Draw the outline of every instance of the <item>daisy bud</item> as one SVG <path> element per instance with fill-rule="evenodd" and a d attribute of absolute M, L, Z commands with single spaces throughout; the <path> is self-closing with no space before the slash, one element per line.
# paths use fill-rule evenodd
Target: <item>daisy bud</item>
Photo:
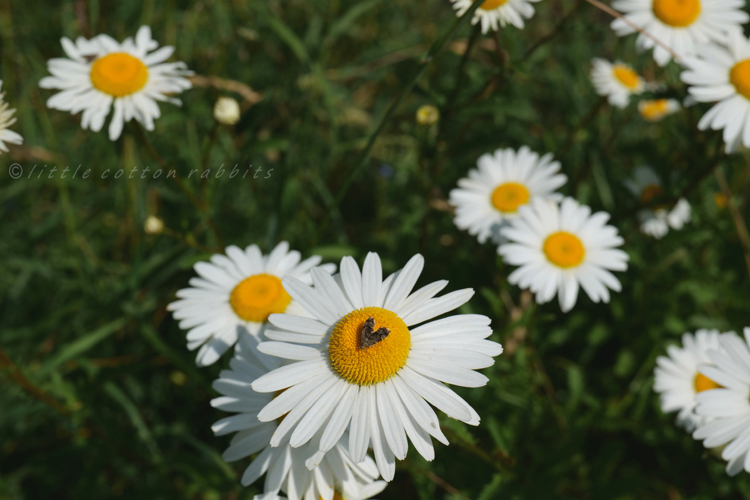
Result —
<path fill-rule="evenodd" d="M 419 107 L 416 113 L 416 120 L 419 125 L 427 126 L 431 125 L 435 123 L 439 120 L 439 111 L 435 106 L 431 105 L 424 105 Z"/>
<path fill-rule="evenodd" d="M 213 113 L 215 118 L 220 124 L 227 125 L 234 125 L 240 120 L 240 107 L 238 103 L 235 99 L 228 97 L 220 97 L 215 104 Z"/>
<path fill-rule="evenodd" d="M 159 218 L 155 216 L 151 215 L 146 220 L 144 224 L 144 230 L 146 234 L 155 235 L 160 234 L 164 229 L 164 225 L 163 221 Z"/>

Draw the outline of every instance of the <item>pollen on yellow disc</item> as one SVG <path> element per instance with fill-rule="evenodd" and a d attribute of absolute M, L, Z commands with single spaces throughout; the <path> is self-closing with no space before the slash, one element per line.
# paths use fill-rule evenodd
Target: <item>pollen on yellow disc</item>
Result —
<path fill-rule="evenodd" d="M 134 93 L 144 87 L 148 80 L 149 71 L 147 67 L 140 59 L 125 53 L 112 53 L 98 59 L 92 64 L 90 74 L 92 85 L 102 92 L 115 97 L 123 97 Z"/>
<path fill-rule="evenodd" d="M 335 326 L 329 340 L 328 349 L 332 366 L 338 374 L 351 383 L 361 385 L 368 385 L 380 383 L 395 375 L 405 364 L 411 347 L 411 337 L 408 327 L 398 315 L 388 310 L 377 307 L 368 307 L 353 311 L 341 319 Z M 384 327 L 391 331 L 386 338 L 369 347 L 361 348 L 360 341 L 361 332 L 364 324 L 371 317 L 375 320 L 374 331 Z"/>
<path fill-rule="evenodd" d="M 585 249 L 582 242 L 577 236 L 565 231 L 559 231 L 548 236 L 543 245 L 543 250 L 548 260 L 553 264 L 562 268 L 569 268 L 578 266 L 583 262 L 585 255 Z"/>
<path fill-rule="evenodd" d="M 486 11 L 490 11 L 498 8 L 504 5 L 508 0 L 485 0 L 479 8 Z"/>
<path fill-rule="evenodd" d="M 520 206 L 528 202 L 530 194 L 527 188 L 521 184 L 512 182 L 499 185 L 493 192 L 491 198 L 492 205 L 499 211 L 507 213 L 515 213 Z"/>
<path fill-rule="evenodd" d="M 657 99 L 655 100 L 643 101 L 641 106 L 639 106 L 639 110 L 642 117 L 647 120 L 652 121 L 656 120 L 662 117 L 667 113 L 669 100 L 665 99 Z"/>
<path fill-rule="evenodd" d="M 722 388 L 722 386 L 718 384 L 709 378 L 699 373 L 698 373 L 694 380 L 694 385 L 696 393 L 699 393 L 704 391 L 713 389 Z"/>
<path fill-rule="evenodd" d="M 632 90 L 638 88 L 639 79 L 638 74 L 632 69 L 626 66 L 622 65 L 613 65 L 613 72 L 616 79 L 627 88 Z"/>
<path fill-rule="evenodd" d="M 230 304 L 236 314 L 241 318 L 247 321 L 262 322 L 267 320 L 269 315 L 284 312 L 291 301 L 289 294 L 285 291 L 279 278 L 268 274 L 258 274 L 245 279 L 234 288 L 230 295 Z"/>
<path fill-rule="evenodd" d="M 698 17 L 701 11 L 701 4 L 700 0 L 653 0 L 653 12 L 656 18 L 665 24 L 674 27 L 686 27 L 691 25 Z"/>
<path fill-rule="evenodd" d="M 734 86 L 738 93 L 750 100 L 750 59 L 746 59 L 734 65 L 730 71 L 730 81 Z"/>
<path fill-rule="evenodd" d="M 647 203 L 663 193 L 662 187 L 658 185 L 649 185 L 644 187 L 641 193 L 640 197 L 642 202 Z"/>

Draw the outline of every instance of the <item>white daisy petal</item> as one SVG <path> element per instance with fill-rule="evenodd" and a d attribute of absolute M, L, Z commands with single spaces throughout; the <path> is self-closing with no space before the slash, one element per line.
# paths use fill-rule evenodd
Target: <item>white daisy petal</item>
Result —
<path fill-rule="evenodd" d="M 228 461 L 235 461 L 258 453 L 244 472 L 241 482 L 246 486 L 266 475 L 262 498 L 277 498 L 282 490 L 290 500 L 333 498 L 335 492 L 348 499 L 363 492 L 382 492 L 382 481 L 378 481 L 378 470 L 372 458 L 367 457 L 357 463 L 349 455 L 342 429 L 338 439 L 326 443 L 329 453 L 317 451 L 323 440 L 323 423 L 327 421 L 335 404 L 339 399 L 343 402 L 357 388 L 343 381 L 324 376 L 327 381 L 323 381 L 318 377 L 284 391 L 269 404 L 270 395 L 259 393 L 248 389 L 258 375 L 265 376 L 269 370 L 278 365 L 274 359 L 257 350 L 250 350 L 251 344 L 239 343 L 231 363 L 233 369 L 223 371 L 214 385 L 222 394 L 230 392 L 238 395 L 233 398 L 226 397 L 212 401 L 212 405 L 225 411 L 239 411 L 243 413 L 219 420 L 212 428 L 217 435 L 237 432 L 222 457 Z M 258 419 L 257 409 L 264 407 L 262 413 L 282 412 L 268 420 Z M 296 421 L 300 421 L 288 438 L 289 432 Z M 309 446 L 298 446 L 305 441 L 311 442 Z M 312 461 L 312 470 L 308 470 L 306 464 Z"/>
<path fill-rule="evenodd" d="M 606 225 L 609 215 L 603 212 L 592 214 L 589 208 L 580 205 L 573 198 L 564 198 L 559 205 L 553 202 L 537 199 L 532 200 L 531 205 L 519 208 L 519 217 L 510 222 L 510 228 L 505 232 L 508 242 L 498 246 L 498 252 L 508 264 L 520 266 L 508 276 L 508 282 L 533 291 L 539 304 L 548 303 L 557 293 L 562 312 L 569 312 L 577 301 L 579 286 L 596 302 L 609 300 L 608 288 L 619 292 L 621 288 L 620 283 L 609 270 L 623 271 L 627 269 L 628 254 L 614 248 L 624 243 L 614 227 Z"/>
<path fill-rule="evenodd" d="M 476 388 L 485 385 L 488 378 L 474 370 L 491 366 L 503 347 L 486 339 L 492 334 L 489 317 L 477 315 L 461 315 L 427 323 L 411 332 L 408 325 L 429 320 L 464 304 L 473 294 L 473 290 L 462 290 L 433 298 L 448 283 L 437 282 L 411 293 L 424 265 L 422 256 L 414 256 L 404 268 L 383 279 L 380 256 L 368 253 L 361 273 L 353 259 L 342 258 L 340 275 L 332 277 L 317 270 L 312 271 L 313 287 L 292 278 L 283 280 L 286 290 L 314 319 L 273 315 L 269 319 L 274 328 L 264 332 L 272 341 L 259 344 L 258 351 L 286 359 L 288 363 L 255 379 L 250 386 L 254 391 L 266 393 L 282 391 L 257 414 L 260 421 L 271 422 L 283 417 L 270 439 L 271 446 L 283 446 L 287 441 L 294 450 L 308 450 L 303 465 L 313 470 L 333 453 L 338 440 L 347 440 L 354 464 L 364 460 L 369 446 L 373 448 L 377 469 L 386 481 L 393 479 L 396 459 L 405 459 L 410 439 L 421 455 L 430 460 L 435 457 L 430 435 L 447 445 L 432 404 L 449 415 L 472 425 L 479 425 L 479 415 L 461 398 L 440 381 Z M 521 149 L 521 160 L 529 161 L 530 150 Z"/>
<path fill-rule="evenodd" d="M 469 170 L 469 177 L 459 180 L 458 187 L 450 192 L 450 203 L 456 207 L 456 215 L 454 222 L 459 229 L 466 230 L 482 243 L 491 238 L 495 244 L 505 241 L 503 232 L 508 226 L 508 221 L 515 219 L 521 209 L 536 198 L 551 200 L 557 199 L 561 196 L 554 192 L 566 182 L 566 176 L 559 173 L 560 164 L 551 160 L 551 154 L 540 157 L 525 146 L 517 151 L 510 149 L 498 150 L 492 155 L 486 154 L 481 156 L 477 162 L 478 169 Z"/>

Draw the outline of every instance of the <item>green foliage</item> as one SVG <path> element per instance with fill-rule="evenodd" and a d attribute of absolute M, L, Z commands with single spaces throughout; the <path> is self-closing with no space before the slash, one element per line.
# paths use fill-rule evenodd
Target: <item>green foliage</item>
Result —
<path fill-rule="evenodd" d="M 230 244 L 258 244 L 266 251 L 283 238 L 306 255 L 318 253 L 330 261 L 378 250 L 387 273 L 398 269 L 417 251 L 426 257 L 421 283 L 449 278 L 449 290 L 471 287 L 478 292 L 464 310 L 492 316 L 495 339 L 506 346 L 481 389 L 456 389 L 483 417 L 475 428 L 441 417 L 451 447 L 437 445 L 435 462 L 427 463 L 412 449 L 380 499 L 750 499 L 748 476 L 726 477 L 723 464 L 661 413 L 652 387 L 654 360 L 685 331 L 703 327 L 737 330 L 747 325 L 750 288 L 742 247 L 728 210 L 716 208 L 711 167 L 718 164 L 728 179 L 740 214 L 748 215 L 748 156 L 721 154 L 720 132 L 699 133 L 695 124 L 707 106 L 688 108 L 658 124 L 643 123 L 634 107 L 613 110 L 597 97 L 588 78 L 591 57 L 620 58 L 665 87 L 664 95 L 685 97 L 676 64 L 662 69 L 609 29 L 607 15 L 586 4 L 542 2 L 524 30 L 507 27 L 494 37 L 479 35 L 464 63 L 461 55 L 474 29 L 466 22 L 429 62 L 419 58 L 456 23 L 448 0 L 404 1 L 240 0 L 141 2 L 11 0 L 0 6 L 1 77 L 26 145 L 0 157 L 0 290 L 0 499 L 51 498 L 250 499 L 262 486 L 242 487 L 238 480 L 249 461 L 227 464 L 220 458 L 229 438 L 212 436 L 209 425 L 225 415 L 209 406 L 212 382 L 229 358 L 198 371 L 178 326 L 164 308 L 193 274 L 191 265 Z M 570 180 L 562 191 L 597 209 L 611 212 L 631 258 L 629 270 L 619 275 L 624 287 L 608 305 L 594 304 L 582 293 L 573 311 L 562 315 L 556 302 L 538 307 L 505 279 L 511 270 L 496 257 L 495 249 L 456 229 L 444 203 L 448 192 L 484 152 L 523 145 L 554 153 Z M 216 97 L 239 94 L 200 85 L 182 95 L 182 109 L 165 103 L 149 142 L 182 179 L 194 202 L 170 179 L 139 178 L 144 167 L 159 168 L 133 122 L 114 144 L 105 135 L 81 130 L 78 117 L 45 108 L 51 92 L 37 87 L 50 58 L 63 56 L 59 37 L 106 33 L 122 40 L 143 24 L 151 24 L 155 40 L 176 47 L 175 57 L 199 74 L 233 80 L 264 94 L 234 128 L 215 127 L 211 113 Z M 667 183 L 668 197 L 687 195 L 695 216 L 686 228 L 657 241 L 638 233 L 637 205 L 622 184 L 636 166 L 650 163 Z M 28 173 L 34 164 L 92 170 L 91 178 L 9 178 L 7 167 L 17 161 Z M 384 127 L 363 164 L 362 152 L 389 106 L 422 67 L 425 72 Z M 440 122 L 427 128 L 414 124 L 415 109 L 428 102 L 441 108 Z M 168 228 L 158 236 L 143 232 L 146 216 L 158 214 Z M 573 8 L 579 8 L 554 36 L 529 53 Z M 217 172 L 221 164 L 227 174 L 201 182 L 190 170 Z M 138 175 L 101 179 L 103 171 L 134 168 Z M 363 165 L 339 205 L 337 198 L 359 164 Z M 234 165 L 248 175 L 228 178 Z"/>

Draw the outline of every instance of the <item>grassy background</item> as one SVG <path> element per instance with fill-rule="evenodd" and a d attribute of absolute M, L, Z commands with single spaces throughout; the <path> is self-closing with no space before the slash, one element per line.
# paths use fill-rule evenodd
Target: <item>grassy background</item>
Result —
<path fill-rule="evenodd" d="M 379 251 L 387 273 L 398 269 L 417 251 L 427 258 L 421 283 L 450 278 L 449 291 L 472 286 L 478 293 L 462 310 L 492 316 L 494 335 L 508 349 L 486 373 L 491 382 L 482 389 L 456 389 L 483 417 L 477 429 L 441 417 L 452 444 L 428 464 L 412 449 L 380 499 L 687 499 L 750 498 L 750 482 L 745 474 L 729 479 L 718 461 L 661 413 L 652 387 L 654 360 L 685 331 L 703 327 L 738 330 L 747 325 L 750 282 L 730 212 L 713 204 L 718 187 L 710 169 L 717 164 L 726 175 L 739 213 L 747 215 L 748 156 L 721 154 L 719 133 L 699 133 L 695 126 L 706 105 L 685 110 L 659 124 L 644 124 L 634 107 L 614 111 L 596 95 L 587 77 L 592 57 L 622 58 L 650 79 L 665 83 L 664 95 L 685 97 L 676 64 L 662 70 L 634 48 L 634 38 L 618 39 L 608 27 L 610 18 L 586 2 L 543 1 L 525 30 L 504 29 L 498 37 L 475 35 L 472 51 L 462 60 L 473 29 L 463 25 L 435 58 L 383 130 L 340 205 L 335 202 L 387 108 L 419 67 L 420 55 L 455 23 L 449 1 L 240 0 L 131 2 L 12 0 L 0 4 L 1 76 L 26 144 L 0 158 L 0 499 L 54 498 L 251 499 L 260 486 L 242 487 L 238 481 L 249 460 L 227 465 L 220 456 L 230 437 L 213 437 L 209 425 L 225 415 L 207 404 L 216 394 L 209 385 L 229 358 L 200 371 L 165 306 L 193 274 L 191 265 L 230 244 L 258 244 L 267 251 L 283 238 L 306 255 L 319 253 L 329 261 Z M 625 289 L 607 305 L 595 305 L 582 294 L 573 312 L 561 315 L 557 302 L 540 307 L 505 280 L 510 270 L 497 259 L 494 249 L 455 229 L 445 203 L 447 193 L 485 151 L 523 145 L 554 153 L 571 181 L 561 190 L 596 209 L 611 212 L 631 258 L 630 270 L 619 275 Z M 241 82 L 264 95 L 233 128 L 215 127 L 210 110 L 219 95 L 243 96 L 213 87 L 197 87 L 181 95 L 183 108 L 161 105 L 163 115 L 147 138 L 168 166 L 179 172 L 192 201 L 173 180 L 99 177 L 106 170 L 159 165 L 132 124 L 117 142 L 80 129 L 79 118 L 44 107 L 51 92 L 37 87 L 49 58 L 63 56 L 59 37 L 107 33 L 119 39 L 134 35 L 140 24 L 151 24 L 156 41 L 176 46 L 176 56 L 198 74 Z M 667 199 L 684 193 L 694 207 L 694 221 L 658 242 L 638 233 L 635 203 L 621 183 L 644 162 L 653 166 L 667 183 Z M 91 168 L 91 179 L 10 179 L 7 167 L 16 161 L 28 171 L 35 164 Z M 216 169 L 221 165 L 273 169 L 270 178 L 186 180 L 189 170 Z M 430 128 L 414 124 L 416 107 L 429 103 L 441 108 L 442 120 Z M 153 213 L 164 219 L 167 230 L 158 236 L 144 234 L 143 221 Z"/>

